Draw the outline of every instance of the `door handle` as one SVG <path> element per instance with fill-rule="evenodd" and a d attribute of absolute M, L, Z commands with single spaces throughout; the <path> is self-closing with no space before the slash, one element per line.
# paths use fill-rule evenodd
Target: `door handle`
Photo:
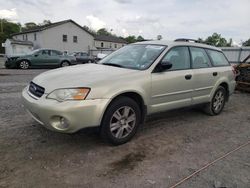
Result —
<path fill-rule="evenodd" d="M 213 76 L 217 76 L 219 74 L 217 72 L 213 72 Z"/>
<path fill-rule="evenodd" d="M 185 79 L 188 80 L 189 80 L 193 77 L 192 76 L 191 74 L 187 74 L 189 75 L 185 75 Z"/>

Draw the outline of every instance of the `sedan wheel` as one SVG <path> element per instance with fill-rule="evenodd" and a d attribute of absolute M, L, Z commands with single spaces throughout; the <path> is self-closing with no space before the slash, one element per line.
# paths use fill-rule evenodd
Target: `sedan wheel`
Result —
<path fill-rule="evenodd" d="M 140 121 L 141 117 L 141 111 L 138 105 L 133 99 L 126 97 L 120 97 L 116 99 L 109 105 L 109 106 L 104 115 L 101 126 L 101 131 L 102 137 L 111 143 L 115 145 L 117 145 L 125 143 L 129 141 L 135 134 L 139 126 Z"/>
<path fill-rule="evenodd" d="M 25 60 L 24 60 L 20 62 L 19 67 L 22 69 L 28 69 L 29 67 L 29 62 Z"/>
<path fill-rule="evenodd" d="M 61 63 L 61 67 L 63 67 L 70 66 L 69 62 L 65 61 Z"/>

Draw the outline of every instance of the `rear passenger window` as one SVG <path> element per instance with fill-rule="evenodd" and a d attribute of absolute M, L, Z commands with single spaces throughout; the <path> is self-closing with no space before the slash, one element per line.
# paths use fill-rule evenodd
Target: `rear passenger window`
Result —
<path fill-rule="evenodd" d="M 191 47 L 190 48 L 192 59 L 192 64 L 193 68 L 205 68 L 210 67 L 210 64 L 209 59 L 207 55 L 205 50 L 201 48 Z"/>
<path fill-rule="evenodd" d="M 222 52 L 211 50 L 207 50 L 208 53 L 211 59 L 214 66 L 222 66 L 229 65 L 228 61 L 227 60 L 223 54 Z"/>
<path fill-rule="evenodd" d="M 178 70 L 189 69 L 190 67 L 190 58 L 189 54 L 188 47 L 174 47 L 169 51 L 163 59 L 162 61 L 170 61 L 168 62 L 172 63 L 172 68 L 168 70 Z"/>

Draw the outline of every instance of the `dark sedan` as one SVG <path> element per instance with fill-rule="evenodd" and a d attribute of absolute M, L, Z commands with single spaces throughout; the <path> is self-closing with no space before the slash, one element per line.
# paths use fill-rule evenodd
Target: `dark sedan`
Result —
<path fill-rule="evenodd" d="M 76 59 L 77 62 L 80 63 L 84 64 L 87 63 L 92 63 L 94 62 L 94 58 L 91 56 L 89 56 L 87 52 L 75 52 L 71 55 L 74 55 Z"/>

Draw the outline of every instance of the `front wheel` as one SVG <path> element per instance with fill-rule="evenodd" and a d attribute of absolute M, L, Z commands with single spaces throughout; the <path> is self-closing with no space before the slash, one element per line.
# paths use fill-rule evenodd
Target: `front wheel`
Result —
<path fill-rule="evenodd" d="M 19 68 L 22 69 L 28 69 L 29 67 L 29 62 L 26 60 L 22 60 L 19 64 Z"/>
<path fill-rule="evenodd" d="M 224 87 L 220 86 L 219 86 L 215 92 L 213 97 L 210 103 L 208 103 L 205 107 L 205 112 L 208 114 L 214 116 L 212 115 L 217 115 L 221 113 L 224 107 L 226 100 L 226 91 Z"/>
<path fill-rule="evenodd" d="M 123 144 L 129 141 L 135 134 L 139 126 L 139 124 L 141 116 L 140 109 L 138 105 L 135 101 L 130 98 L 126 97 L 120 97 L 116 99 L 116 100 L 112 102 L 106 111 L 101 125 L 101 133 L 103 138 L 107 140 L 111 143 L 115 145 L 118 145 Z"/>

